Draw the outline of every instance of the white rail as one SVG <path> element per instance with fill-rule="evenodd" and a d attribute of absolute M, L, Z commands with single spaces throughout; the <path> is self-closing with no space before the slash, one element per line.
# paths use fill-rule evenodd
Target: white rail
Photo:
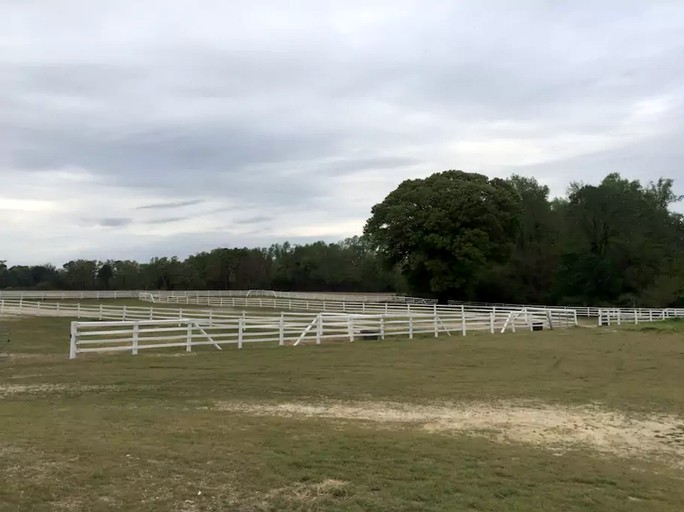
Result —
<path fill-rule="evenodd" d="M 224 315 L 205 318 L 189 318 L 182 315 L 191 311 L 187 309 L 178 318 L 168 319 L 71 322 L 70 358 L 76 358 L 80 353 L 97 352 L 128 351 L 135 354 L 144 349 L 184 348 L 188 353 L 193 347 L 210 345 L 219 349 L 224 345 L 235 345 L 241 349 L 245 343 L 270 343 L 298 345 L 305 341 L 320 344 L 323 340 L 354 341 L 362 339 L 384 339 L 388 336 L 405 336 L 412 340 L 415 335 L 426 334 L 433 336 L 457 334 L 466 335 L 469 331 L 486 330 L 493 333 L 502 326 L 508 326 L 532 329 L 540 314 L 547 319 L 549 327 L 560 327 L 575 325 L 567 313 L 548 310 L 542 313 L 526 312 L 511 319 L 511 313 L 501 312 L 496 316 L 492 311 L 485 318 L 462 311 L 458 316 L 444 316 L 428 313 L 414 313 L 401 315 L 320 313 L 313 315 L 282 312 L 278 315 L 260 316 L 243 314 Z"/>
<path fill-rule="evenodd" d="M 0 298 L 13 299 L 39 299 L 43 300 L 90 299 L 112 299 L 137 298 L 142 294 L 156 298 L 172 297 L 181 300 L 187 297 L 193 298 L 202 297 L 269 297 L 303 299 L 334 301 L 382 302 L 417 303 L 427 304 L 435 302 L 429 299 L 400 296 L 392 293 L 347 293 L 301 292 L 286 292 L 267 290 L 194 290 L 172 291 L 138 290 L 99 290 L 65 291 L 52 290 L 46 291 L 24 290 L 0 290 Z"/>
<path fill-rule="evenodd" d="M 646 323 L 674 318 L 684 318 L 684 308 L 666 308 L 662 309 L 648 308 L 600 308 L 598 312 L 598 325 L 603 326 Z"/>

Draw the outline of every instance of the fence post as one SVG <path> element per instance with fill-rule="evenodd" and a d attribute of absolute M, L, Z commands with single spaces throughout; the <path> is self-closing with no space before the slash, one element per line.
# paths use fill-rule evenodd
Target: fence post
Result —
<path fill-rule="evenodd" d="M 436 308 L 435 306 L 435 311 L 433 315 L 434 332 L 434 336 L 437 337 L 438 337 L 438 317 L 436 312 Z"/>
<path fill-rule="evenodd" d="M 125 321 L 126 321 L 126 317 L 127 309 L 126 305 L 123 306 L 122 315 L 122 320 Z"/>
<path fill-rule="evenodd" d="M 71 322 L 70 337 L 70 347 L 69 358 L 74 360 L 77 356 L 77 322 L 73 321 Z"/>
<path fill-rule="evenodd" d="M 281 312 L 281 314 L 279 322 L 279 346 L 283 346 L 284 344 L 284 312 Z"/>
<path fill-rule="evenodd" d="M 649 309 L 649 322 L 653 322 L 653 310 L 651 309 Z"/>
<path fill-rule="evenodd" d="M 385 315 L 381 315 L 380 320 L 380 329 L 381 339 L 384 340 L 385 338 Z"/>
<path fill-rule="evenodd" d="M 321 342 L 321 338 L 323 331 L 323 321 L 322 323 L 323 315 L 319 314 L 317 318 L 316 340 L 316 344 L 319 345 Z"/>
<path fill-rule="evenodd" d="M 461 305 L 461 311 L 462 335 L 466 337 L 466 329 L 467 331 L 466 323 L 465 310 L 463 305 Z"/>
<path fill-rule="evenodd" d="M 102 320 L 103 312 L 103 306 L 101 303 L 99 306 L 99 320 Z"/>
<path fill-rule="evenodd" d="M 618 309 L 617 312 L 617 324 L 620 325 L 621 325 L 621 309 Z"/>
<path fill-rule="evenodd" d="M 348 328 L 348 333 L 350 338 L 350 342 L 354 342 L 355 341 L 354 330 L 354 320 L 352 316 L 348 314 L 347 318 Z"/>
<path fill-rule="evenodd" d="M 490 333 L 493 334 L 494 334 L 495 330 L 495 315 L 494 311 L 491 311 L 490 314 Z"/>
<path fill-rule="evenodd" d="M 135 322 L 134 327 L 133 325 L 132 347 L 132 355 L 137 355 L 138 351 L 139 331 L 139 322 Z"/>
<path fill-rule="evenodd" d="M 186 352 L 191 352 L 192 342 L 192 323 L 188 321 L 187 330 Z"/>
<path fill-rule="evenodd" d="M 638 324 L 638 316 L 637 309 L 634 309 L 634 323 L 637 324 Z"/>
<path fill-rule="evenodd" d="M 409 339 L 413 339 L 414 334 L 413 331 L 413 317 L 411 316 L 409 316 Z"/>
<path fill-rule="evenodd" d="M 244 320 L 245 320 L 244 316 L 240 316 L 238 320 L 238 349 L 242 349 L 243 340 Z"/>

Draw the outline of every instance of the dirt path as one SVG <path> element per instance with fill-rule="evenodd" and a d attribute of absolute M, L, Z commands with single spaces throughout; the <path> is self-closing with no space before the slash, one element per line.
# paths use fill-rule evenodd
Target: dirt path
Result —
<path fill-rule="evenodd" d="M 597 407 L 564 407 L 524 402 L 468 403 L 429 406 L 386 402 L 353 402 L 331 401 L 322 403 L 304 403 L 256 404 L 232 402 L 218 402 L 215 407 L 225 411 L 250 414 L 299 418 L 322 418 L 334 420 L 355 420 L 383 426 L 415 428 L 431 432 L 465 432 L 504 442 L 510 441 L 528 443 L 549 448 L 558 451 L 578 445 L 588 446 L 598 451 L 623 456 L 654 456 L 664 458 L 680 467 L 684 467 L 684 419 L 669 415 L 636 416 Z"/>

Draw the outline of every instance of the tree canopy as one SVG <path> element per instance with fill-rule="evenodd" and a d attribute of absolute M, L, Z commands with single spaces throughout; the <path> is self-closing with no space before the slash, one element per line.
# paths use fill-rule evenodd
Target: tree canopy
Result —
<path fill-rule="evenodd" d="M 566 197 L 549 198 L 549 189 L 530 177 L 489 178 L 481 174 L 450 170 L 421 179 L 406 180 L 373 208 L 362 235 L 336 243 L 318 242 L 302 245 L 276 244 L 268 248 L 219 248 L 186 257 L 157 257 L 145 263 L 126 260 L 71 260 L 59 268 L 50 264 L 9 266 L 0 258 L 0 288 L 27 289 L 271 289 L 287 290 L 357 292 L 394 291 L 447 299 L 546 304 L 671 306 L 684 305 L 684 217 L 671 209 L 680 199 L 670 178 L 646 184 L 609 173 L 599 184 L 570 183 Z"/>
<path fill-rule="evenodd" d="M 446 296 L 454 295 L 473 296 L 477 277 L 490 266 L 506 260 L 515 241 L 515 229 L 519 221 L 521 207 L 519 198 L 511 184 L 501 179 L 488 179 L 485 175 L 456 171 L 446 171 L 426 178 L 405 181 L 382 202 L 372 207 L 372 215 L 366 224 L 364 234 L 389 264 L 400 266 L 412 290 Z"/>

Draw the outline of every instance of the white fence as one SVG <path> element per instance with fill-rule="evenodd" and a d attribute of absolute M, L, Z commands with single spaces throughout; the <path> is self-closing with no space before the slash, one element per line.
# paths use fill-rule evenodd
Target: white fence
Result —
<path fill-rule="evenodd" d="M 303 298 L 269 297 L 262 296 L 256 297 L 220 297 L 202 296 L 198 297 L 184 296 L 155 296 L 144 291 L 139 295 L 142 301 L 158 304 L 197 305 L 221 308 L 246 309 L 270 309 L 282 311 L 297 311 L 330 312 L 366 314 L 415 313 L 438 314 L 442 315 L 459 313 L 464 310 L 473 313 L 489 314 L 492 310 L 496 314 L 507 314 L 512 311 L 520 311 L 520 309 L 566 311 L 568 315 L 575 315 L 574 308 L 536 307 L 519 306 L 511 305 L 506 307 L 492 306 L 446 305 L 418 303 L 410 301 L 398 302 L 368 302 L 353 300 L 329 300 L 321 298 Z"/>
<path fill-rule="evenodd" d="M 355 341 L 361 339 L 384 339 L 388 336 L 405 336 L 412 340 L 418 334 L 441 335 L 465 335 L 470 331 L 486 330 L 493 333 L 500 329 L 502 333 L 508 328 L 514 331 L 521 328 L 533 330 L 536 325 L 549 328 L 573 326 L 575 317 L 562 310 L 530 311 L 522 310 L 514 314 L 501 312 L 498 316 L 492 312 L 487 315 L 472 315 L 462 310 L 461 315 L 444 317 L 434 314 L 417 313 L 398 315 L 320 313 L 315 316 L 282 312 L 278 315 L 256 316 L 246 314 L 197 318 L 180 317 L 172 319 L 80 322 L 75 320 L 71 325 L 70 358 L 76 358 L 79 353 L 96 352 L 129 351 L 134 354 L 143 349 L 182 348 L 189 352 L 194 347 L 210 345 L 220 349 L 222 345 L 235 345 L 241 349 L 245 343 L 273 343 L 298 345 L 303 342 L 314 342 L 319 345 L 323 340 Z"/>
<path fill-rule="evenodd" d="M 592 306 L 549 306 L 543 305 L 523 304 L 501 303 L 474 302 L 450 300 L 449 299 L 448 304 L 469 307 L 469 308 L 478 307 L 512 309 L 529 308 L 547 308 L 552 307 L 556 309 L 571 309 L 576 311 L 578 316 L 583 317 L 597 317 L 601 308 Z"/>
<path fill-rule="evenodd" d="M 673 318 L 684 318 L 684 308 L 649 309 L 645 308 L 600 308 L 598 311 L 598 326 L 604 326 L 630 324 L 635 324 L 658 321 Z"/>
<path fill-rule="evenodd" d="M 270 315 L 268 308 L 274 308 L 274 299 L 280 311 L 288 311 L 289 316 L 297 314 L 310 318 L 321 312 L 343 314 L 409 316 L 426 315 L 437 316 L 453 324 L 463 325 L 466 330 L 488 330 L 492 332 L 502 329 L 512 312 L 525 312 L 524 323 L 528 323 L 540 315 L 544 316 L 551 315 L 551 324 L 558 327 L 573 326 L 577 324 L 577 316 L 574 310 L 551 308 L 493 308 L 456 306 L 379 304 L 305 301 L 300 302 L 293 299 L 241 298 L 220 298 L 215 301 L 225 308 L 239 305 L 255 308 L 249 312 L 249 316 L 259 316 Z M 159 320 L 179 318 L 205 320 L 209 321 L 234 318 L 245 314 L 231 309 L 207 309 L 196 307 L 176 308 L 164 305 L 155 305 L 148 307 L 101 304 L 57 303 L 38 301 L 0 299 L 0 313 L 21 315 L 48 316 L 58 316 L 104 320 Z M 189 299 L 190 304 L 197 304 Z"/>
<path fill-rule="evenodd" d="M 435 300 L 402 296 L 391 293 L 345 293 L 347 294 L 316 292 L 286 292 L 267 290 L 200 290 L 166 291 L 120 290 L 113 291 L 101 290 L 69 291 L 0 290 L 0 298 L 13 299 L 39 299 L 44 300 L 89 299 L 130 299 L 139 298 L 141 294 L 152 301 L 162 300 L 168 297 L 175 298 L 181 301 L 186 298 L 211 297 L 268 297 L 333 301 L 378 302 L 389 302 L 423 304 L 432 304 Z"/>

